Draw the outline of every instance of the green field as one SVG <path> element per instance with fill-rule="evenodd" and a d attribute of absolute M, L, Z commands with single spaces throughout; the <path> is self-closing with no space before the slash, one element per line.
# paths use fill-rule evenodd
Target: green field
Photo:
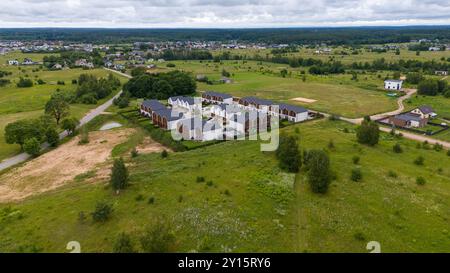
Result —
<path fill-rule="evenodd" d="M 11 84 L 0 88 L 0 160 L 16 154 L 20 151 L 20 147 L 17 145 L 6 144 L 4 138 L 4 128 L 9 123 L 20 119 L 37 117 L 42 114 L 45 104 L 55 90 L 75 91 L 77 86 L 71 83 L 71 79 L 77 79 L 80 74 L 87 73 L 100 77 L 106 76 L 109 72 L 103 69 L 94 69 L 90 70 L 76 69 L 53 71 L 40 70 L 38 65 L 26 66 L 12 66 L 0 65 L 0 70 L 13 72 L 13 74 L 4 78 L 11 80 Z M 95 105 L 72 104 L 70 108 L 71 115 L 80 118 L 91 109 L 97 106 Z M 18 88 L 16 85 L 20 77 L 29 78 L 35 81 L 33 86 L 29 88 Z M 8 60 L 12 56 L 20 60 L 30 55 L 21 53 L 12 53 L 1 57 Z M 30 54 L 33 60 L 41 60 L 46 54 Z M 36 83 L 37 79 L 45 80 L 45 84 L 41 85 Z M 66 85 L 57 85 L 57 81 L 64 81 Z M 98 102 L 99 105 L 110 98 L 106 98 Z M 124 82 L 127 80 L 121 76 L 117 76 Z"/>
<path fill-rule="evenodd" d="M 396 55 L 394 50 L 389 51 L 384 53 L 370 52 L 370 50 L 363 48 L 358 49 L 359 54 L 353 56 L 351 48 L 337 47 L 332 48 L 332 54 L 316 54 L 315 52 L 318 48 L 313 49 L 307 48 L 303 48 L 299 49 L 299 52 L 282 54 L 284 56 L 321 59 L 323 61 L 327 61 L 331 58 L 337 61 L 340 61 L 345 64 L 350 64 L 354 62 L 371 62 L 377 59 L 383 58 L 388 62 L 394 62 L 402 59 L 407 60 L 409 59 L 423 61 L 429 61 L 433 60 L 440 61 L 442 57 L 446 59 L 450 57 L 450 51 L 421 51 L 419 56 L 417 56 L 415 51 L 409 51 L 406 44 L 399 44 L 400 48 L 400 55 Z M 272 56 L 270 49 L 243 49 L 231 50 L 221 49 L 223 50 L 218 50 L 213 54 L 220 54 L 225 51 L 229 51 L 232 55 L 251 56 L 259 55 L 260 57 Z M 346 52 L 343 55 L 342 52 Z"/>
<path fill-rule="evenodd" d="M 450 241 L 449 226 L 450 222 L 450 158 L 442 151 L 417 149 L 415 142 L 402 139 L 396 140 L 387 134 L 382 135 L 380 145 L 369 147 L 358 144 L 355 139 L 353 126 L 346 123 L 320 120 L 284 128 L 285 132 L 297 135 L 295 128 L 300 128 L 299 142 L 302 149 L 324 148 L 330 140 L 334 140 L 335 148 L 328 151 L 336 177 L 326 195 L 311 194 L 303 169 L 295 176 L 279 170 L 273 153 L 261 153 L 257 141 L 239 141 L 222 143 L 182 153 L 172 153 L 165 160 L 158 154 L 144 154 L 132 159 L 126 157 L 130 167 L 131 186 L 117 196 L 105 183 L 86 182 L 82 177 L 57 190 L 28 199 L 23 202 L 0 205 L 0 251 L 40 251 L 63 252 L 68 241 L 80 241 L 83 252 L 109 252 L 119 232 L 128 232 L 136 244 L 143 229 L 152 225 L 157 217 L 164 216 L 172 225 L 176 239 L 175 251 L 226 252 L 367 252 L 365 246 L 368 241 L 379 241 L 383 252 L 448 252 Z M 114 205 L 113 217 L 104 224 L 92 223 L 89 215 L 98 200 L 106 200 Z M 350 182 L 350 170 L 360 167 L 364 175 L 361 182 Z M 392 145 L 400 142 L 405 152 L 399 154 L 392 153 Z M 414 165 L 412 161 L 420 155 L 425 157 L 425 164 L 421 166 Z M 426 178 L 426 184 L 422 186 L 415 184 L 418 176 Z M 352 156 L 361 156 L 360 166 L 353 165 Z M 83 222 L 77 219 L 82 210 L 89 218 Z M 388 177 L 388 171 L 395 171 L 397 178 Z M 205 182 L 196 182 L 198 176 L 204 176 Z M 146 202 L 151 196 L 156 201 L 152 204 Z M 124 155 L 129 155 L 124 149 L 120 149 Z"/>
<path fill-rule="evenodd" d="M 351 81 L 351 75 L 318 76 L 306 75 L 306 81 L 302 80 L 298 69 L 292 71 L 290 76 L 284 78 L 279 75 L 279 70 L 286 67 L 271 63 L 264 63 L 259 66 L 256 62 L 228 61 L 223 63 L 223 65 L 211 62 L 187 61 L 174 62 L 175 68 L 193 72 L 193 74 L 204 74 L 210 79 L 219 79 L 223 68 L 232 74 L 233 83 L 208 85 L 203 83 L 198 84 L 198 91 L 212 90 L 229 93 L 238 96 L 255 96 L 295 104 L 301 104 L 290 100 L 297 97 L 304 97 L 317 100 L 316 102 L 302 105 L 315 110 L 324 111 L 350 117 L 360 117 L 366 115 L 389 111 L 396 108 L 396 100 L 387 96 L 383 88 L 383 81 L 375 74 L 360 75 L 360 81 Z"/>

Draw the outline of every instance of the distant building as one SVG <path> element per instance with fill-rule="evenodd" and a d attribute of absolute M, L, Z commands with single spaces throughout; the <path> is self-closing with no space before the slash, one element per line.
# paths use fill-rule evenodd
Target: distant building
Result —
<path fill-rule="evenodd" d="M 442 49 L 439 47 L 433 46 L 435 47 L 429 47 L 428 51 L 429 50 L 430 51 L 439 51 Z"/>
<path fill-rule="evenodd" d="M 419 106 L 419 107 L 412 110 L 411 113 L 418 115 L 422 118 L 426 118 L 427 119 L 432 118 L 438 115 L 434 112 L 434 110 L 429 106 Z"/>
<path fill-rule="evenodd" d="M 435 71 L 435 75 L 447 76 L 448 75 L 448 71 Z"/>
<path fill-rule="evenodd" d="M 75 61 L 75 66 L 77 67 L 94 68 L 94 64 L 91 62 L 89 62 L 85 59 L 80 59 Z"/>
<path fill-rule="evenodd" d="M 228 84 L 233 82 L 232 79 L 231 79 L 227 77 L 222 77 L 219 81 L 225 84 Z"/>
<path fill-rule="evenodd" d="M 8 63 L 8 65 L 19 65 L 19 61 L 17 60 L 9 60 Z"/>
<path fill-rule="evenodd" d="M 23 60 L 22 65 L 31 65 L 36 64 L 31 60 L 33 59 L 28 58 L 24 58 L 24 62 Z"/>
<path fill-rule="evenodd" d="M 207 91 L 202 94 L 202 101 L 203 101 L 216 104 L 220 104 L 224 103 L 226 104 L 230 104 L 233 102 L 233 98 L 231 95 L 217 92 L 211 91 Z"/>
<path fill-rule="evenodd" d="M 400 90 L 402 87 L 403 80 L 385 80 L 384 83 L 384 88 L 387 90 Z"/>
<path fill-rule="evenodd" d="M 426 126 L 428 122 L 428 118 L 422 118 L 420 115 L 412 113 L 406 113 L 404 114 L 397 115 L 389 118 L 389 123 L 396 126 L 397 127 L 401 127 L 412 128 L 410 127 L 416 128 L 420 128 Z"/>
<path fill-rule="evenodd" d="M 59 70 L 63 68 L 63 66 L 61 64 L 57 63 L 53 65 L 52 68 L 52 69 L 57 70 Z"/>

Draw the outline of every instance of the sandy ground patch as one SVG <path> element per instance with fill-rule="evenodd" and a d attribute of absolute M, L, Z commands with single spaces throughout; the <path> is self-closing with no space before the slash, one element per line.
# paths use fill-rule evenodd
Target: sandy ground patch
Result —
<path fill-rule="evenodd" d="M 168 148 L 153 140 L 149 137 L 145 137 L 142 143 L 137 146 L 136 149 L 138 152 L 139 153 L 144 153 L 142 154 L 148 153 L 161 152 L 165 149 L 166 151 L 170 151 Z"/>
<path fill-rule="evenodd" d="M 133 129 L 123 129 L 111 131 L 99 131 L 91 132 L 89 136 L 90 142 L 84 145 L 78 145 L 79 136 L 62 145 L 56 149 L 46 153 L 41 156 L 26 163 L 22 166 L 14 169 L 0 176 L 0 202 L 18 201 L 32 195 L 48 191 L 61 186 L 73 180 L 76 176 L 87 172 L 94 169 L 98 165 L 108 160 L 111 154 L 111 150 L 117 145 L 124 142 L 133 132 Z M 96 170 L 99 178 L 105 175 L 104 172 L 108 173 L 108 170 Z"/>
<path fill-rule="evenodd" d="M 317 101 L 318 100 L 311 99 L 300 97 L 295 97 L 297 98 L 293 98 L 290 100 L 306 103 L 312 103 Z"/>

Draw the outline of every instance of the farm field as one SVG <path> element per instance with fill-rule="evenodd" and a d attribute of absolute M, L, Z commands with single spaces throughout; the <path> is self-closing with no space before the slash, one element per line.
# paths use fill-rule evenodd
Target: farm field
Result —
<path fill-rule="evenodd" d="M 17 145 L 12 145 L 5 143 L 4 136 L 4 129 L 7 124 L 14 121 L 26 118 L 36 118 L 43 114 L 44 105 L 50 97 L 52 93 L 58 89 L 66 91 L 75 91 L 77 86 L 71 83 L 71 79 L 76 79 L 82 74 L 87 73 L 92 74 L 98 77 L 103 77 L 107 76 L 109 72 L 103 69 L 94 69 L 90 70 L 76 69 L 54 71 L 38 70 L 38 66 L 35 65 L 31 66 L 21 66 L 17 67 L 5 66 L 0 66 L 0 70 L 13 72 L 12 74 L 3 78 L 10 79 L 11 83 L 6 86 L 0 88 L 0 160 L 18 153 L 21 148 Z M 95 108 L 97 105 L 75 104 L 71 104 L 70 109 L 71 115 L 80 118 L 91 109 Z M 16 84 L 20 77 L 27 77 L 35 81 L 33 86 L 28 88 L 18 88 Z M 36 60 L 46 54 L 32 54 Z M 36 79 L 41 79 L 46 83 L 41 85 L 36 83 Z M 64 81 L 65 85 L 58 85 L 56 81 Z M 29 54 L 16 53 L 22 58 Z M 118 76 L 123 83 L 127 80 L 124 77 Z M 100 104 L 110 98 L 105 98 L 97 103 Z"/>
<path fill-rule="evenodd" d="M 84 252 L 110 252 L 119 232 L 128 232 L 137 246 L 139 236 L 145 228 L 152 225 L 161 216 L 171 223 L 176 239 L 175 251 L 227 252 L 366 252 L 366 242 L 374 240 L 380 242 L 382 252 L 446 252 L 450 243 L 449 225 L 450 213 L 450 158 L 442 151 L 416 149 L 416 142 L 403 139 L 393 139 L 389 134 L 382 134 L 381 143 L 375 147 L 362 146 L 356 142 L 353 125 L 342 122 L 320 120 L 283 128 L 283 132 L 299 136 L 301 149 L 326 149 L 330 156 L 333 171 L 336 176 L 327 195 L 311 194 L 303 169 L 298 175 L 288 174 L 279 169 L 274 154 L 260 152 L 258 141 L 244 141 L 226 142 L 186 152 L 172 153 L 165 159 L 158 153 L 143 153 L 134 158 L 129 157 L 129 151 L 147 138 L 140 133 L 112 150 L 113 156 L 124 156 L 131 175 L 129 187 L 116 196 L 108 186 L 104 168 L 110 166 L 110 159 L 52 191 L 31 197 L 20 203 L 9 202 L 0 205 L 0 252 L 27 251 L 64 252 L 67 241 L 78 240 Z M 112 204 L 114 208 L 111 219 L 101 224 L 92 222 L 89 214 L 100 199 Z M 349 178 L 352 168 L 361 168 L 363 175 L 362 182 L 352 182 Z M 398 142 L 402 145 L 404 153 L 394 154 L 391 147 Z M 419 155 L 426 159 L 423 167 L 412 163 Z M 426 185 L 417 185 L 415 179 L 420 176 L 426 179 Z M 360 165 L 352 164 L 352 156 L 360 156 Z M 335 148 L 326 148 L 330 140 L 334 142 Z M 389 171 L 395 172 L 396 177 L 388 175 Z M 115 116 L 108 116 L 108 120 L 115 120 Z M 80 212 L 87 217 L 80 220 Z M 122 127 L 115 131 L 120 135 Z"/>
<path fill-rule="evenodd" d="M 212 79 L 220 79 L 222 68 L 232 74 L 233 83 L 209 85 L 202 83 L 198 83 L 198 91 L 212 90 L 223 92 L 227 92 L 236 96 L 256 96 L 282 102 L 300 103 L 290 100 L 299 97 L 317 100 L 315 103 L 302 104 L 311 109 L 333 113 L 349 117 L 356 117 L 383 112 L 395 109 L 396 105 L 395 99 L 386 96 L 386 92 L 382 90 L 383 82 L 377 75 L 361 75 L 361 81 L 351 81 L 351 75 L 327 76 L 318 76 L 306 75 L 306 81 L 302 80 L 298 70 L 291 72 L 291 77 L 283 78 L 276 73 L 284 67 L 276 64 L 266 63 L 259 65 L 255 62 L 240 62 L 232 61 L 224 62 L 224 65 L 197 61 L 185 62 L 175 62 L 175 68 L 193 72 L 193 74 L 203 74 Z M 273 73 L 263 73 L 264 69 L 270 69 Z"/>
<path fill-rule="evenodd" d="M 440 61 L 442 57 L 446 59 L 450 57 L 450 50 L 442 51 L 421 51 L 419 56 L 417 56 L 415 51 L 409 51 L 406 44 L 398 44 L 400 47 L 400 55 L 396 55 L 395 50 L 391 50 L 383 53 L 371 52 L 365 48 L 361 48 L 358 50 L 359 54 L 354 55 L 351 49 L 342 47 L 338 47 L 332 48 L 332 54 L 317 54 L 314 52 L 320 48 L 300 48 L 299 52 L 280 54 L 283 56 L 310 58 L 320 59 L 323 61 L 327 61 L 331 58 L 336 61 L 340 61 L 345 64 L 350 64 L 354 62 L 371 62 L 377 59 L 383 58 L 388 62 L 398 61 L 402 59 L 407 61 L 409 59 L 423 61 L 429 61 L 433 60 Z M 231 50 L 223 49 L 221 50 L 216 50 L 214 55 L 220 54 L 226 51 L 231 53 L 232 55 L 251 56 L 258 55 L 262 57 L 269 56 L 273 56 L 270 49 L 237 49 Z M 345 51 L 345 55 L 341 53 Z"/>

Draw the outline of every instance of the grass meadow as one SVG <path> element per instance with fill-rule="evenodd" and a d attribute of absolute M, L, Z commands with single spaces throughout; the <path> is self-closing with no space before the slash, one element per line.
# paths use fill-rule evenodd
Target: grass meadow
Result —
<path fill-rule="evenodd" d="M 0 204 L 0 252 L 17 251 L 21 252 L 40 251 L 63 252 L 68 241 L 79 240 L 83 252 L 110 252 L 115 239 L 120 232 L 128 232 L 137 246 L 140 233 L 162 216 L 170 222 L 176 238 L 175 251 L 221 252 L 366 252 L 367 241 L 379 241 L 383 252 L 446 252 L 450 243 L 449 225 L 450 221 L 450 158 L 444 152 L 417 148 L 415 142 L 404 139 L 396 139 L 388 134 L 382 134 L 380 144 L 372 148 L 356 143 L 353 125 L 337 121 L 319 120 L 284 128 L 282 132 L 297 135 L 301 149 L 325 149 L 331 158 L 332 169 L 336 177 L 326 195 L 312 194 L 303 169 L 296 175 L 283 172 L 278 168 L 275 156 L 270 152 L 261 152 L 258 141 L 231 141 L 189 151 L 169 154 L 168 158 L 161 158 L 159 153 L 141 154 L 132 159 L 128 153 L 142 136 L 132 136 L 128 142 L 113 152 L 114 156 L 124 156 L 130 171 L 130 186 L 119 195 L 114 195 L 106 179 L 99 179 L 89 172 L 59 189 L 15 203 Z M 89 214 L 100 199 L 113 204 L 114 209 L 111 219 L 104 223 L 93 223 Z M 363 179 L 359 182 L 350 181 L 350 173 L 353 168 L 362 169 Z M 404 153 L 397 154 L 392 151 L 394 143 L 401 143 Z M 424 165 L 416 165 L 412 162 L 419 156 L 425 157 Z M 426 179 L 425 185 L 417 185 L 417 176 Z M 354 164 L 351 159 L 360 156 L 360 164 Z M 86 214 L 86 220 L 80 221 L 79 212 Z M 327 148 L 330 140 L 334 141 L 334 148 Z M 96 129 L 102 120 L 91 127 Z M 204 177 L 200 182 L 196 177 Z"/>

